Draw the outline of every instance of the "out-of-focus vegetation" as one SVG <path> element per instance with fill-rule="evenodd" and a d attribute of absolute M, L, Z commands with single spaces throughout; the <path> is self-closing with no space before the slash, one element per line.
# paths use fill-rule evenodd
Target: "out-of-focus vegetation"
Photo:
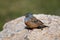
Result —
<path fill-rule="evenodd" d="M 42 13 L 49 14 L 60 15 L 60 0 L 0 0 L 0 30 L 2 30 L 2 25 L 3 27 L 4 23 L 15 18 L 19 17 L 23 15 L 27 12 L 38 13 Z"/>

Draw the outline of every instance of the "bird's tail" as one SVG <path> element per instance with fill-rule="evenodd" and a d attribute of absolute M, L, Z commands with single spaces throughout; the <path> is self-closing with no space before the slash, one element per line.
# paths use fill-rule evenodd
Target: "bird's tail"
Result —
<path fill-rule="evenodd" d="M 39 26 L 43 28 L 47 27 L 49 27 L 45 25 L 41 25 Z"/>
<path fill-rule="evenodd" d="M 49 26 L 44 25 L 41 25 L 38 27 L 38 29 L 42 29 Z"/>

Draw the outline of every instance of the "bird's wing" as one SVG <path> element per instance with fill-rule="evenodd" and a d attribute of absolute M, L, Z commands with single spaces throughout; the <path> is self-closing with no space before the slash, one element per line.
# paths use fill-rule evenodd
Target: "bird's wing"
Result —
<path fill-rule="evenodd" d="M 39 25 L 45 24 L 36 18 L 34 17 L 30 20 L 33 20 L 31 21 L 35 23 Z"/>

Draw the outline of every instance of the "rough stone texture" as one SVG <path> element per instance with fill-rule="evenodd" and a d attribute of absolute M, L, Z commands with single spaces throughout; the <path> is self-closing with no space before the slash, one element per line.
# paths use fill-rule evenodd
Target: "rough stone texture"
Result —
<path fill-rule="evenodd" d="M 3 27 L 3 29 L 0 33 L 0 40 L 60 40 L 60 17 L 58 16 L 51 15 L 39 14 L 35 14 L 34 16 L 38 19 L 42 21 L 45 25 L 49 26 L 49 29 L 48 27 L 43 29 L 44 30 L 38 29 L 34 29 L 31 31 L 26 30 L 28 29 L 24 29 L 26 25 L 24 23 L 24 16 L 18 18 L 6 23 Z"/>

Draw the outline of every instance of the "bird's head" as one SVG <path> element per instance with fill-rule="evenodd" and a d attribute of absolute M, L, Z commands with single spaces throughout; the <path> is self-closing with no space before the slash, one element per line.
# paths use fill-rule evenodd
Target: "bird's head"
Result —
<path fill-rule="evenodd" d="M 30 13 L 26 13 L 25 17 L 32 17 L 33 15 L 33 14 L 29 12 Z"/>

